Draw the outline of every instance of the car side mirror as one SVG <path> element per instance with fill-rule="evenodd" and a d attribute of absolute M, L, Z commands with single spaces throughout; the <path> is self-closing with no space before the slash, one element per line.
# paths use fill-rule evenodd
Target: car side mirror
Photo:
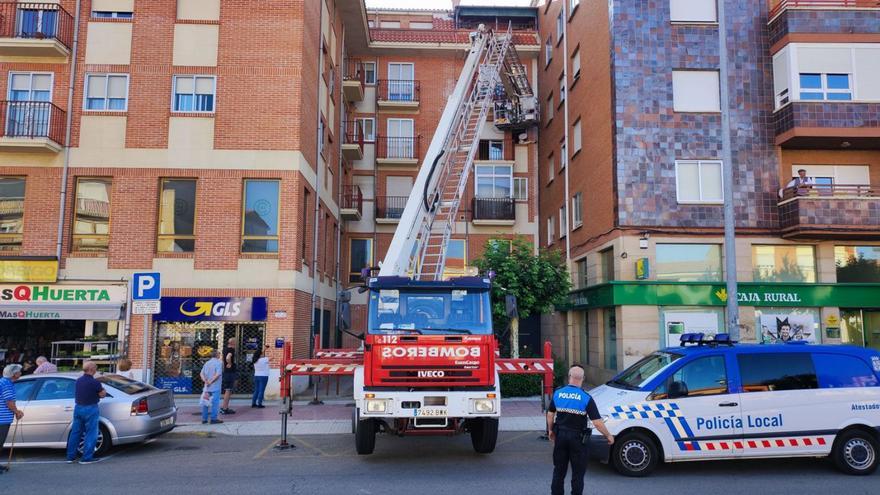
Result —
<path fill-rule="evenodd" d="M 674 399 L 683 397 L 687 397 L 689 392 L 687 386 L 684 382 L 678 381 L 674 381 L 669 385 L 668 394 L 668 399 Z"/>

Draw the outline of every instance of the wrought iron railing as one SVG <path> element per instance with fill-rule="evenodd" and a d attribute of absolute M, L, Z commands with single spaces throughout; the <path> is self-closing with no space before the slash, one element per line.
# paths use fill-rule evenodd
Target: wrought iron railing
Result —
<path fill-rule="evenodd" d="M 399 137 L 377 136 L 377 158 L 382 159 L 418 159 L 420 156 L 420 136 L 410 137 Z"/>
<path fill-rule="evenodd" d="M 473 220 L 515 220 L 515 202 L 513 198 L 485 198 L 475 197 L 473 200 Z"/>
<path fill-rule="evenodd" d="M 380 219 L 400 219 L 405 208 L 408 197 L 406 196 L 378 196 L 376 199 L 376 217 Z"/>
<path fill-rule="evenodd" d="M 379 100 L 394 102 L 419 102 L 420 96 L 420 81 L 414 80 L 388 79 L 379 79 L 377 86 L 377 96 Z"/>
<path fill-rule="evenodd" d="M 74 22 L 73 16 L 56 3 L 6 2 L 0 2 L 0 37 L 5 38 L 56 39 L 70 49 L 73 36 Z"/>
<path fill-rule="evenodd" d="M 363 208 L 363 196 L 361 188 L 356 185 L 343 186 L 342 197 L 342 209 L 354 209 L 360 214 L 362 214 Z"/>
<path fill-rule="evenodd" d="M 0 115 L 3 120 L 2 131 L 2 136 L 18 138 L 48 138 L 60 144 L 64 142 L 65 111 L 50 102 L 32 101 L 0 101 Z"/>

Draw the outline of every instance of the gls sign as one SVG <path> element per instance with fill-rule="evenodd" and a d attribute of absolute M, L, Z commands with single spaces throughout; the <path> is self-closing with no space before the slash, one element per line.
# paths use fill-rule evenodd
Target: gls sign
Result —
<path fill-rule="evenodd" d="M 161 312 L 153 318 L 157 321 L 237 321 L 241 322 L 254 321 L 265 321 L 267 317 L 267 299 L 259 297 L 253 298 L 186 297 L 162 297 L 161 302 Z"/>

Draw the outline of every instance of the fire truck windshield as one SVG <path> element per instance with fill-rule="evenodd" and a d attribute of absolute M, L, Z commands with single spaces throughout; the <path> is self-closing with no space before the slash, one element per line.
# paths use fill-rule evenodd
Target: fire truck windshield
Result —
<path fill-rule="evenodd" d="M 487 290 L 465 290 L 384 289 L 370 291 L 370 308 L 369 334 L 405 334 L 409 333 L 432 334 L 492 334 L 490 296 Z"/>

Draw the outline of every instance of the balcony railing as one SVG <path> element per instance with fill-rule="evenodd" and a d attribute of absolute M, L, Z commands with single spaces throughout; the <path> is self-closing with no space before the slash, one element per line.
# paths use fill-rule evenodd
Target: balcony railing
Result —
<path fill-rule="evenodd" d="M 1 2 L 0 7 L 0 38 L 51 39 L 56 39 L 69 49 L 73 37 L 74 19 L 68 12 L 55 3 L 33 3 Z"/>
<path fill-rule="evenodd" d="M 515 202 L 513 198 L 481 198 L 477 197 L 473 199 L 473 220 L 499 220 L 510 221 L 515 220 Z"/>
<path fill-rule="evenodd" d="M 817 185 L 810 188 L 787 188 L 783 190 L 779 208 L 780 226 L 782 227 L 783 237 L 792 239 L 843 238 L 875 239 L 880 238 L 880 187 L 868 185 Z"/>
<path fill-rule="evenodd" d="M 377 98 L 382 101 L 397 103 L 418 103 L 420 98 L 420 81 L 413 80 L 379 79 L 377 85 Z"/>
<path fill-rule="evenodd" d="M 795 8 L 835 9 L 862 8 L 880 8 L 880 1 L 876 0 L 779 0 L 770 4 L 771 8 L 769 16 L 771 19 L 786 9 Z"/>
<path fill-rule="evenodd" d="M 377 159 L 396 160 L 417 160 L 420 156 L 420 136 L 410 137 L 399 137 L 377 136 Z"/>
<path fill-rule="evenodd" d="M 343 186 L 342 197 L 342 209 L 349 210 L 356 210 L 360 216 L 363 210 L 363 196 L 361 188 L 356 185 Z"/>
<path fill-rule="evenodd" d="M 364 140 L 364 136 L 362 122 L 357 120 L 352 121 L 347 121 L 343 122 L 344 144 L 355 144 L 363 146 Z"/>
<path fill-rule="evenodd" d="M 349 60 L 345 66 L 343 77 L 343 81 L 358 81 L 362 84 L 365 84 L 365 71 L 363 62 L 353 60 Z"/>
<path fill-rule="evenodd" d="M 406 196 L 378 196 L 376 199 L 376 217 L 379 219 L 400 219 L 403 213 L 408 197 Z"/>
<path fill-rule="evenodd" d="M 63 144 L 65 112 L 50 102 L 26 101 L 1 101 L 0 106 L 0 114 L 3 120 L 2 131 L 2 137 L 19 138 L 48 138 L 57 143 Z"/>
<path fill-rule="evenodd" d="M 782 196 L 782 201 L 800 197 L 817 198 L 851 197 L 864 198 L 880 198 L 880 190 L 877 186 L 867 185 L 850 185 L 837 184 L 833 185 L 814 185 L 810 187 L 790 187 L 783 189 Z"/>

